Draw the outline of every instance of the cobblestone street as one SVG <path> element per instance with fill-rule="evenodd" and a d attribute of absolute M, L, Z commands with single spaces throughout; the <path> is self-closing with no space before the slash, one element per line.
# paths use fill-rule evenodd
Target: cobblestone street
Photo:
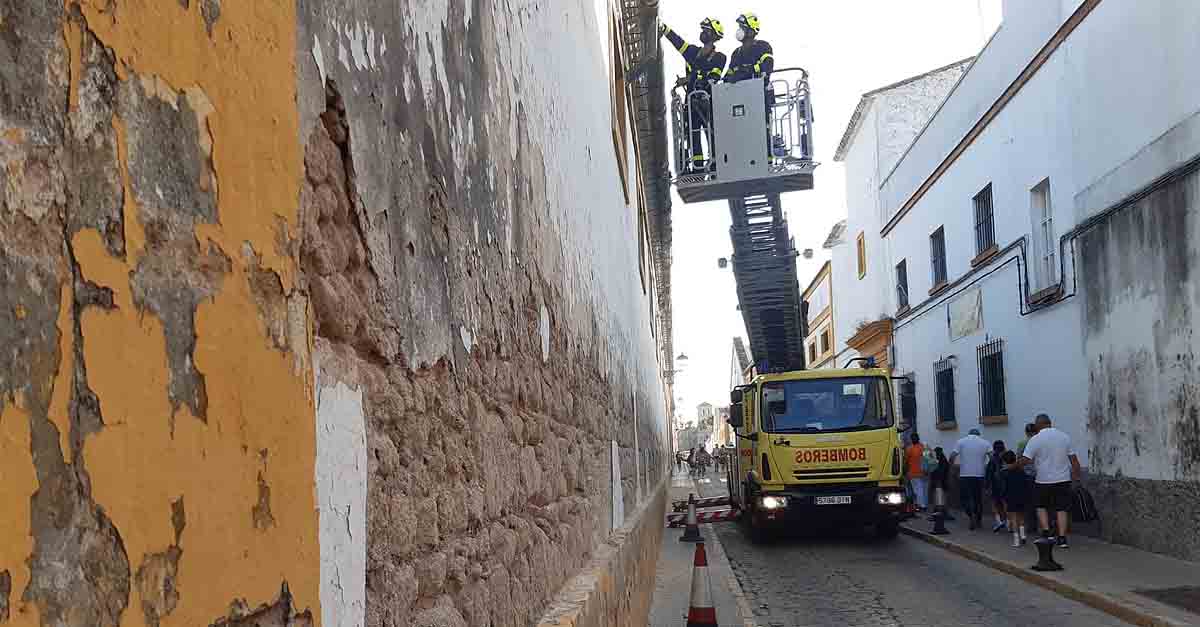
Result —
<path fill-rule="evenodd" d="M 1018 579 L 905 536 L 884 543 L 856 530 L 798 535 L 778 539 L 766 545 L 753 545 L 736 524 L 727 523 L 714 525 L 735 574 L 761 627 L 787 627 L 823 625 L 850 626 L 959 625 L 1125 625 L 1115 618 Z M 713 474 L 699 484 L 704 497 L 724 494 L 724 483 Z"/>

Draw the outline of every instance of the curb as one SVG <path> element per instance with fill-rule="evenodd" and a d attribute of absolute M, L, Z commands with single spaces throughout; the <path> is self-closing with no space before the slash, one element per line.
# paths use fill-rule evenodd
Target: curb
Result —
<path fill-rule="evenodd" d="M 1129 623 L 1145 627 L 1186 627 L 1186 624 L 1153 614 L 1104 594 L 1057 579 L 992 556 L 980 551 L 946 540 L 941 537 L 913 529 L 903 523 L 900 530 L 904 534 L 1018 578 L 1048 590 L 1066 598 L 1079 602 Z"/>
<path fill-rule="evenodd" d="M 729 574 L 725 579 L 726 584 L 737 604 L 739 618 L 743 627 L 758 627 L 746 596 L 731 567 L 727 555 L 712 523 L 705 523 L 701 526 L 707 537 L 715 561 L 721 564 Z M 700 495 L 700 488 L 693 476 L 692 483 L 696 493 Z"/>

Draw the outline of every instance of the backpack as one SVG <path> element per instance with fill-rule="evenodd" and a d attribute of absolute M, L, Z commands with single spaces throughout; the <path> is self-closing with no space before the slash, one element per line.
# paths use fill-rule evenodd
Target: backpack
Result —
<path fill-rule="evenodd" d="M 930 449 L 925 448 L 922 454 L 921 461 L 921 469 L 924 475 L 929 475 L 935 471 L 938 466 L 938 462 L 934 453 Z"/>
<path fill-rule="evenodd" d="M 1077 522 L 1093 522 L 1099 520 L 1100 516 L 1092 496 L 1088 490 L 1082 486 L 1076 486 L 1074 493 L 1072 516 L 1073 520 Z"/>

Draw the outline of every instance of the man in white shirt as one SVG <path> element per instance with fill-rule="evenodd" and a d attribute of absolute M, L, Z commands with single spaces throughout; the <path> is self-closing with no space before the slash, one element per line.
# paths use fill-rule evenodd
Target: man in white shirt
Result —
<path fill-rule="evenodd" d="M 986 440 L 982 438 L 978 429 L 971 429 L 968 435 L 958 440 L 954 450 L 950 457 L 950 462 L 959 464 L 960 501 L 969 518 L 969 529 L 974 530 L 981 526 L 982 512 L 982 489 L 988 457 L 992 447 Z"/>
<path fill-rule="evenodd" d="M 1032 463 L 1036 468 L 1035 498 L 1042 537 L 1038 542 L 1054 542 L 1049 525 L 1049 512 L 1052 508 L 1056 513 L 1058 534 L 1057 543 L 1060 548 L 1070 548 L 1067 538 L 1071 507 L 1073 500 L 1072 482 L 1080 480 L 1081 468 L 1077 456 L 1071 445 L 1070 437 L 1064 432 L 1052 427 L 1050 418 L 1045 414 L 1038 414 L 1035 423 L 1037 434 L 1030 439 L 1018 461 L 1013 466 L 1019 470 Z"/>

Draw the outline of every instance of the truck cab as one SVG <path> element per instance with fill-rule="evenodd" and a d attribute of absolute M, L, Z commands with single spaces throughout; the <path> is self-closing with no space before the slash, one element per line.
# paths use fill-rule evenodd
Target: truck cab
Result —
<path fill-rule="evenodd" d="M 737 454 L 727 476 L 732 505 L 742 510 L 742 520 L 749 526 L 753 537 L 759 538 L 774 530 L 818 523 L 872 525 L 881 537 L 895 537 L 907 498 L 901 479 L 902 454 L 889 373 L 882 368 L 857 368 L 795 371 L 757 375 L 750 383 L 732 390 L 729 422 L 737 434 Z"/>

